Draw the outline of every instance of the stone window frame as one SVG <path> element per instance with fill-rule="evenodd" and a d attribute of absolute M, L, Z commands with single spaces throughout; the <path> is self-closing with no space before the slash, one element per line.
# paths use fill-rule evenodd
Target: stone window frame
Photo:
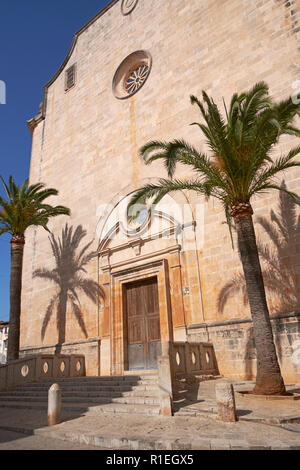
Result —
<path fill-rule="evenodd" d="M 114 75 L 112 85 L 112 90 L 115 98 L 122 100 L 127 99 L 135 95 L 139 91 L 143 88 L 148 79 L 152 69 L 152 57 L 149 51 L 143 50 L 137 50 L 126 57 L 121 63 L 118 67 Z M 147 65 L 148 67 L 148 72 L 146 77 L 142 84 L 133 92 L 129 94 L 126 89 L 126 83 L 131 74 L 140 66 Z"/>

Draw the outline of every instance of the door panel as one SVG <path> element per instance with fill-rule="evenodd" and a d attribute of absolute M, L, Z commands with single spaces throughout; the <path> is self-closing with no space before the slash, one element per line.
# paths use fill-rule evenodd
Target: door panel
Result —
<path fill-rule="evenodd" d="M 136 370 L 141 369 L 141 370 L 145 369 L 145 360 L 144 356 L 145 356 L 143 344 L 142 343 L 138 344 L 128 344 L 128 360 L 129 370 Z"/>
<path fill-rule="evenodd" d="M 157 369 L 157 357 L 161 355 L 162 352 L 161 347 L 161 343 L 160 341 L 158 342 L 149 342 L 148 345 L 148 355 L 147 368 L 150 369 Z"/>
<path fill-rule="evenodd" d="M 157 278 L 151 278 L 141 281 L 125 285 L 125 325 L 127 325 L 127 335 L 125 334 L 127 338 L 127 346 L 128 370 L 145 369 L 153 369 L 157 368 L 157 356 L 161 354 L 160 327 L 159 306 L 158 295 Z"/>
<path fill-rule="evenodd" d="M 155 316 L 155 318 L 153 315 L 147 317 L 147 330 L 148 328 L 147 335 L 148 341 L 160 341 L 160 321 L 159 317 Z"/>

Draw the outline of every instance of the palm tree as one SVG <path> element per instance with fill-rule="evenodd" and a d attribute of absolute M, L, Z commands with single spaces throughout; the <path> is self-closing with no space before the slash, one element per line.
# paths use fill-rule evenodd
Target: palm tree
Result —
<path fill-rule="evenodd" d="M 8 186 L 1 176 L 1 178 L 7 197 L 7 201 L 0 196 L 0 204 L 2 208 L 0 212 L 0 235 L 7 233 L 11 234 L 11 262 L 10 285 L 10 312 L 8 341 L 7 362 L 19 359 L 20 315 L 21 307 L 21 296 L 23 255 L 25 240 L 25 232 L 28 227 L 33 226 L 40 226 L 49 231 L 47 227 L 49 219 L 61 215 L 70 215 L 70 210 L 63 206 L 52 206 L 44 202 L 48 197 L 57 195 L 58 191 L 53 188 L 45 188 L 45 184 L 39 183 L 28 185 L 28 180 L 26 180 L 21 187 L 15 184 L 12 176 L 10 176 Z"/>
<path fill-rule="evenodd" d="M 292 149 L 285 155 L 272 160 L 271 153 L 282 135 L 287 134 L 300 137 L 300 132 L 293 124 L 293 120 L 300 112 L 300 107 L 289 98 L 276 104 L 270 96 L 267 84 L 260 82 L 247 92 L 233 95 L 228 111 L 224 102 L 225 118 L 214 101 L 203 91 L 203 101 L 198 100 L 195 96 L 191 96 L 191 102 L 199 107 L 204 123 L 192 123 L 198 126 L 206 138 L 210 154 L 200 152 L 183 140 L 175 140 L 170 142 L 156 141 L 149 142 L 141 148 L 140 153 L 145 163 L 149 164 L 157 160 L 162 159 L 168 172 L 169 179 L 159 179 L 157 183 L 147 185 L 137 190 L 132 197 L 128 210 L 129 218 L 134 216 L 131 212 L 135 204 L 143 204 L 150 198 L 154 206 L 168 193 L 179 190 L 193 190 L 207 198 L 213 197 L 220 201 L 224 208 L 227 222 L 231 231 L 231 223 L 234 219 L 237 233 L 238 248 L 243 268 L 253 325 L 257 355 L 257 371 L 256 384 L 252 393 L 257 394 L 285 394 L 285 388 L 278 361 L 272 332 L 252 217 L 253 211 L 250 201 L 253 197 L 274 189 L 288 193 L 299 205 L 300 199 L 298 195 L 278 185 L 275 178 L 282 171 L 300 165 L 294 158 L 300 153 L 300 145 Z M 187 180 L 173 179 L 177 163 L 189 166 L 194 171 L 195 177 Z"/>
<path fill-rule="evenodd" d="M 269 245 L 258 240 L 258 251 L 260 259 L 263 261 L 263 277 L 266 290 L 276 296 L 276 307 L 279 311 L 284 312 L 292 311 L 300 306 L 300 295 L 297 274 L 295 267 L 299 261 L 300 256 L 297 252 L 296 246 L 297 238 L 300 233 L 300 217 L 296 212 L 296 202 L 287 194 L 281 191 L 278 206 L 279 211 L 277 214 L 271 209 L 269 221 L 266 217 L 257 217 L 256 221 L 262 228 L 273 243 L 272 249 Z M 243 297 L 244 305 L 249 303 L 246 287 L 245 279 L 242 272 L 237 272 L 225 284 L 221 289 L 218 298 L 218 307 L 220 311 L 224 310 L 228 298 L 237 293 L 241 293 Z M 284 181 L 280 185 L 286 189 L 286 185 Z"/>
<path fill-rule="evenodd" d="M 34 277 L 38 277 L 52 282 L 57 287 L 57 291 L 50 300 L 43 323 L 41 333 L 42 340 L 44 339 L 46 330 L 56 305 L 57 313 L 56 319 L 58 334 L 58 343 L 56 352 L 60 352 L 61 346 L 65 341 L 67 303 L 70 303 L 73 312 L 82 331 L 86 338 L 88 336 L 82 314 L 80 301 L 77 292 L 82 292 L 91 300 L 96 303 L 100 297 L 105 298 L 104 290 L 100 287 L 98 283 L 85 277 L 86 269 L 86 265 L 98 254 L 94 252 L 87 252 L 92 243 L 90 242 L 83 246 L 77 254 L 77 250 L 84 237 L 86 236 L 86 231 L 79 225 L 73 233 L 73 227 L 69 227 L 67 223 L 62 231 L 62 235 L 57 241 L 52 233 L 49 238 L 51 248 L 55 261 L 55 267 L 51 270 L 43 268 L 35 270 Z"/>

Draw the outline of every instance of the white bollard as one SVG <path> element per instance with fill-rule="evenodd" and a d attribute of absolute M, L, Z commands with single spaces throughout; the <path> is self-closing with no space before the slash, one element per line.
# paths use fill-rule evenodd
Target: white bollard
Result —
<path fill-rule="evenodd" d="M 216 384 L 216 396 L 218 411 L 218 420 L 225 422 L 235 422 L 237 421 L 235 401 L 234 394 L 233 385 L 229 383 L 224 382 L 222 383 Z"/>
<path fill-rule="evenodd" d="M 58 424 L 61 422 L 61 390 L 58 384 L 53 384 L 50 388 L 48 394 L 48 425 L 50 426 Z"/>

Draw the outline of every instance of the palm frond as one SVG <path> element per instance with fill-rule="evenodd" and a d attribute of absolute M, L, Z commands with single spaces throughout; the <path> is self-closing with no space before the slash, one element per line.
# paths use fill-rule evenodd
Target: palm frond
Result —
<path fill-rule="evenodd" d="M 194 190 L 208 198 L 213 196 L 222 202 L 231 236 L 230 208 L 240 202 L 249 202 L 254 195 L 279 188 L 274 180 L 281 172 L 300 165 L 295 157 L 299 155 L 299 146 L 274 161 L 271 152 L 283 134 L 300 136 L 300 131 L 293 123 L 294 118 L 300 114 L 300 104 L 293 103 L 290 97 L 277 103 L 270 97 L 268 85 L 263 81 L 255 84 L 250 90 L 233 94 L 228 109 L 224 100 L 225 119 L 212 97 L 203 91 L 201 101 L 194 95 L 189 96 L 191 103 L 198 106 L 203 121 L 190 124 L 198 127 L 206 139 L 210 152 L 205 155 L 182 139 L 176 139 L 170 142 L 154 140 L 144 145 L 140 153 L 147 165 L 155 161 L 162 160 L 171 181 L 160 179 L 157 184 L 147 185 L 135 192 L 132 197 L 130 207 L 137 203 L 144 204 L 149 198 L 152 204 L 156 204 L 168 193 L 177 190 Z M 196 180 L 186 182 L 175 179 L 177 164 L 187 165 L 196 175 Z M 299 197 L 294 193 L 288 192 L 298 204 Z"/>
<path fill-rule="evenodd" d="M 154 206 L 158 204 L 165 195 L 175 191 L 189 190 L 193 190 L 205 195 L 205 187 L 200 183 L 196 180 L 187 181 L 181 180 L 175 180 L 159 179 L 157 183 L 149 184 L 144 186 L 138 190 L 134 192 L 129 203 L 127 211 L 127 215 L 129 220 L 133 220 L 138 216 L 138 211 L 134 210 L 134 206 L 137 205 L 145 204 L 147 200 L 152 199 L 151 205 Z"/>
<path fill-rule="evenodd" d="M 48 225 L 49 219 L 61 215 L 70 215 L 70 210 L 62 205 L 54 206 L 44 203 L 45 199 L 51 196 L 57 196 L 58 192 L 55 188 L 45 188 L 44 183 L 38 183 L 28 186 L 28 180 L 25 180 L 21 187 L 15 184 L 13 177 L 10 175 L 8 184 L 0 177 L 4 187 L 7 196 L 7 200 L 1 197 L 0 198 L 0 222 L 5 224 L 5 228 L 9 227 L 12 234 L 23 234 L 29 226 L 40 226 L 49 232 Z"/>

